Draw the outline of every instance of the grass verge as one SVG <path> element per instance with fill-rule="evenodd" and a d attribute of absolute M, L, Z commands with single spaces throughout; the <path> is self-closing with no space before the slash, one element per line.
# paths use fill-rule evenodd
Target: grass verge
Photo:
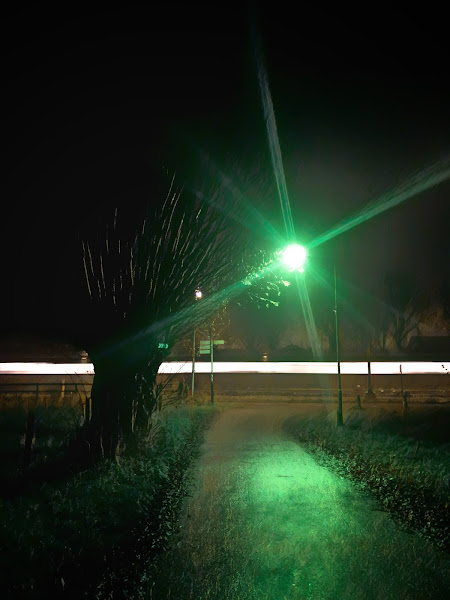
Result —
<path fill-rule="evenodd" d="M 154 558 L 165 546 L 170 539 L 178 517 L 177 512 L 181 501 L 187 492 L 188 467 L 197 455 L 204 433 L 215 413 L 211 407 L 184 407 L 167 410 L 161 419 L 159 432 L 152 446 L 138 456 L 108 462 L 72 476 L 60 482 L 43 483 L 18 496 L 0 499 L 0 546 L 2 550 L 1 587 L 9 598 L 25 598 L 57 597 L 62 594 L 66 598 L 109 598 L 114 590 L 114 597 L 133 597 L 135 588 L 144 583 Z"/>
<path fill-rule="evenodd" d="M 319 461 L 343 476 L 351 479 L 376 497 L 382 510 L 389 512 L 404 526 L 414 529 L 433 541 L 435 545 L 445 552 L 450 552 L 450 445 L 439 427 L 439 418 L 435 420 L 435 440 L 423 412 L 421 424 L 414 427 L 415 421 L 412 414 L 405 420 L 391 410 L 375 407 L 360 410 L 352 407 L 345 413 L 345 427 L 336 427 L 336 411 L 326 409 L 319 415 L 303 419 L 297 417 L 289 419 L 284 423 L 284 429 L 305 444 L 306 449 L 314 454 Z"/>

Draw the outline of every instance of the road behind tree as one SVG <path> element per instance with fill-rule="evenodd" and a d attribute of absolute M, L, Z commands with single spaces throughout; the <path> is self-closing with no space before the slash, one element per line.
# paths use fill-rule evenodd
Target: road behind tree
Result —
<path fill-rule="evenodd" d="M 440 599 L 448 596 L 450 589 L 450 560 L 418 534 L 403 531 L 375 502 L 352 484 L 319 464 L 296 442 L 283 432 L 283 422 L 294 415 L 309 413 L 319 409 L 311 405 L 291 404 L 253 404 L 249 406 L 225 410 L 219 415 L 208 432 L 194 474 L 191 496 L 187 499 L 182 517 L 182 532 L 171 551 L 161 557 L 155 584 L 150 595 L 154 599 L 285 600 L 334 600 L 338 599 L 391 600 Z"/>

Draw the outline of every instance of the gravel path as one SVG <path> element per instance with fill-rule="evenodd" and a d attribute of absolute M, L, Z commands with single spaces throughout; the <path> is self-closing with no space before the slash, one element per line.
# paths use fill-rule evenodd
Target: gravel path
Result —
<path fill-rule="evenodd" d="M 436 599 L 447 597 L 450 590 L 450 564 L 448 558 L 421 537 L 401 530 L 374 502 L 351 484 L 317 463 L 301 446 L 282 433 L 282 423 L 289 416 L 315 409 L 300 404 L 254 405 L 222 412 L 208 432 L 194 475 L 192 494 L 185 504 L 181 531 L 172 550 L 162 557 L 158 576 L 150 595 L 154 599 L 285 600 L 365 599 L 395 600 Z"/>

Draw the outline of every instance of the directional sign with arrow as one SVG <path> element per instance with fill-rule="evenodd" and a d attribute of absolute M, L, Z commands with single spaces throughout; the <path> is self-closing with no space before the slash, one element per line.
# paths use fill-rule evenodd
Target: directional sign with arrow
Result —
<path fill-rule="evenodd" d="M 210 354 L 211 352 L 211 345 L 210 340 L 203 340 L 205 341 L 200 341 L 199 346 L 199 353 L 202 354 Z M 218 345 L 222 345 L 224 344 L 224 340 L 214 340 L 213 342 L 215 346 Z"/>

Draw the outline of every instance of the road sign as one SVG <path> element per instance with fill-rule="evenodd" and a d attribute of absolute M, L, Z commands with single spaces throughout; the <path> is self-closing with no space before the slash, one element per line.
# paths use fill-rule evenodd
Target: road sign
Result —
<path fill-rule="evenodd" d="M 202 354 L 210 354 L 211 349 L 211 345 L 210 340 L 204 340 L 199 342 L 199 353 Z M 224 344 L 224 340 L 215 340 L 213 341 L 214 345 L 220 345 Z"/>
<path fill-rule="evenodd" d="M 211 347 L 210 340 L 199 341 L 199 353 L 202 354 L 210 354 Z"/>

